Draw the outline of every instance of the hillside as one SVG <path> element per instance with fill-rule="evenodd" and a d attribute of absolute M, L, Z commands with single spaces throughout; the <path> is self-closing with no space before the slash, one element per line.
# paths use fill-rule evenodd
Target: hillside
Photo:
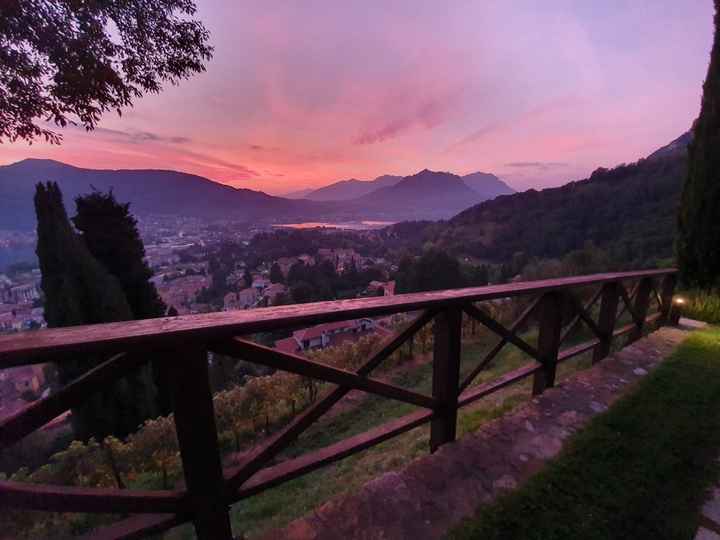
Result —
<path fill-rule="evenodd" d="M 365 181 L 354 179 L 339 181 L 324 187 L 311 191 L 304 196 L 306 199 L 318 201 L 338 201 L 349 200 L 364 196 L 381 188 L 392 186 L 396 184 L 404 178 L 400 176 L 384 175 L 369 181 Z"/>
<path fill-rule="evenodd" d="M 391 219 L 401 216 L 405 219 L 442 219 L 453 215 L 463 209 L 484 199 L 480 194 L 466 185 L 460 176 L 451 173 L 430 171 L 426 169 L 414 175 L 406 177 L 396 185 L 379 189 L 367 195 L 351 201 L 355 209 L 364 208 L 372 209 L 377 215 Z"/>
<path fill-rule="evenodd" d="M 463 182 L 469 187 L 475 191 L 485 200 L 494 198 L 498 196 L 515 193 L 515 190 L 509 186 L 494 174 L 479 172 L 475 172 L 462 177 Z"/>
<path fill-rule="evenodd" d="M 170 170 L 99 170 L 79 168 L 51 160 L 27 159 L 10 165 L 0 167 L 0 229 L 28 229 L 34 227 L 35 221 L 33 203 L 34 188 L 37 182 L 50 180 L 58 182 L 63 192 L 66 206 L 72 209 L 72 201 L 77 196 L 91 191 L 93 187 L 99 190 L 113 190 L 120 201 L 131 201 L 133 211 L 138 214 L 164 214 L 194 216 L 207 218 L 249 220 L 305 218 L 313 218 L 328 206 L 314 201 L 292 200 L 271 196 L 262 192 L 245 189 L 236 189 L 199 176 Z"/>
<path fill-rule="evenodd" d="M 394 186 L 404 180 L 402 176 L 384 175 L 369 181 L 364 181 L 353 179 L 340 181 L 302 195 L 305 199 L 320 201 L 348 201 L 364 197 L 376 192 L 380 189 Z M 511 194 L 515 191 L 493 174 L 481 172 L 476 172 L 462 177 L 462 181 L 474 191 L 480 195 L 480 200 L 485 200 L 504 194 Z"/>
<path fill-rule="evenodd" d="M 629 165 L 622 165 L 610 170 L 598 169 L 589 178 L 542 191 L 534 190 L 498 197 L 467 209 L 446 222 L 397 224 L 387 230 L 391 245 L 419 248 L 427 242 L 432 242 L 459 255 L 467 255 L 494 262 L 508 261 L 517 253 L 540 257 L 559 257 L 590 242 L 608 251 L 614 260 L 622 260 L 625 266 L 639 267 L 654 264 L 656 260 L 672 256 L 675 231 L 676 210 L 686 170 L 686 151 L 655 153 L 653 159 L 644 159 Z"/>

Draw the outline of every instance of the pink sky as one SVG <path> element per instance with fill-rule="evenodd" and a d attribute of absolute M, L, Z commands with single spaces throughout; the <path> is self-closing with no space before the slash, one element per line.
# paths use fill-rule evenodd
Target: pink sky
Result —
<path fill-rule="evenodd" d="M 95 132 L 66 128 L 63 146 L 18 143 L 0 145 L 0 164 L 31 157 L 51 158 L 87 168 L 168 168 L 199 174 L 221 182 L 278 194 L 352 177 L 367 179 L 383 174 L 411 174 L 425 168 L 464 174 L 480 170 L 497 174 L 518 189 L 556 185 L 587 176 L 594 168 L 634 161 L 685 132 L 697 115 L 712 37 L 712 0 L 605 0 L 601 2 L 566 0 L 460 1 L 267 1 L 199 0 L 199 14 L 211 32 L 215 53 L 204 74 L 141 100 L 119 117 L 109 113 Z"/>

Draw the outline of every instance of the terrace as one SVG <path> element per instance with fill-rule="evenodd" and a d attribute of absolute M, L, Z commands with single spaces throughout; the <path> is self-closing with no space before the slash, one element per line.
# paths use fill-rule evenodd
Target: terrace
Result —
<path fill-rule="evenodd" d="M 130 516 L 97 532 L 101 538 L 141 538 L 191 521 L 200 539 L 232 539 L 228 510 L 231 505 L 425 424 L 430 423 L 430 452 L 456 439 L 458 410 L 519 381 L 532 377 L 535 396 L 554 385 L 558 364 L 589 352 L 594 363 L 602 361 L 624 335 L 629 343 L 639 338 L 651 325 L 668 322 L 676 277 L 674 269 L 590 275 L 474 288 L 338 301 L 38 331 L 0 337 L 0 369 L 46 362 L 65 362 L 83 355 L 104 356 L 108 359 L 55 394 L 31 404 L 0 422 L 0 448 L 6 448 L 78 404 L 109 382 L 120 379 L 147 362 L 157 362 L 174 395 L 174 416 L 185 480 L 182 490 L 119 490 L 0 482 L 0 502 L 3 506 L 29 510 L 121 514 Z M 254 449 L 236 467 L 222 467 L 208 374 L 207 352 L 212 351 L 333 384 L 335 388 Z M 414 320 L 398 333 L 387 337 L 367 362 L 354 372 L 315 362 L 304 357 L 259 345 L 248 338 L 253 334 L 281 329 L 294 329 L 343 320 L 382 316 L 402 312 L 416 312 Z M 318 450 L 274 464 L 273 459 L 353 389 L 417 406 L 415 412 Z M 433 327 L 432 391 L 429 396 L 369 376 L 396 350 L 429 323 Z M 464 378 L 459 377 L 463 317 L 473 318 L 498 336 L 497 342 Z M 473 386 L 473 382 L 508 343 L 522 350 L 533 361 L 494 380 Z M 523 299 L 527 306 L 509 327 L 495 319 L 486 305 L 497 299 Z M 593 335 L 590 340 L 568 346 L 571 334 L 581 323 Z M 537 340 L 527 340 L 525 328 L 536 322 Z M 621 327 L 618 322 L 628 315 L 631 322 Z"/>

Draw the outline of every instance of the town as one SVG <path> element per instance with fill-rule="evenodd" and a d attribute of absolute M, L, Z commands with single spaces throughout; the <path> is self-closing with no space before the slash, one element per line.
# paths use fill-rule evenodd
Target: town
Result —
<path fill-rule="evenodd" d="M 361 246 L 372 242 L 375 232 L 325 228 L 297 231 L 280 230 L 267 225 L 255 226 L 234 222 L 209 223 L 201 219 L 158 216 L 138 218 L 138 228 L 145 246 L 146 262 L 154 274 L 151 280 L 168 309 L 168 315 L 184 315 L 221 311 L 245 310 L 314 300 L 313 274 L 321 269 L 343 283 L 342 298 L 395 295 L 395 281 L 389 277 L 398 268 L 383 257 L 364 255 L 353 248 L 338 247 L 330 248 L 318 247 L 296 255 L 272 257 L 272 249 L 265 249 L 269 239 L 274 243 L 291 244 L 289 237 L 295 234 L 306 236 L 316 234 L 329 245 L 341 245 L 350 236 L 360 241 Z M 34 262 L 35 233 L 0 232 L 5 251 L 20 247 L 23 260 L 7 264 L 0 274 L 0 334 L 37 330 L 45 327 L 40 270 Z M 0 418 L 13 414 L 27 403 L 58 389 L 57 378 L 52 365 L 38 365 L 32 367 L 3 370 L 0 385 Z M 349 342 L 376 332 L 387 332 L 388 321 L 378 324 L 369 318 L 307 328 L 277 340 L 274 345 L 281 350 L 301 353 Z M 338 291 L 324 290 L 317 299 L 330 299 L 338 296 Z M 53 429 L 65 419 L 66 415 L 45 428 Z"/>

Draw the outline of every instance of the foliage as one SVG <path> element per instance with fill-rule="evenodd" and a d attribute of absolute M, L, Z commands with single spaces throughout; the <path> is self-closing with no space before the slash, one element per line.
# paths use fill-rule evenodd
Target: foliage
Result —
<path fill-rule="evenodd" d="M 680 293 L 680 295 L 686 300 L 682 307 L 682 316 L 701 321 L 713 324 L 720 324 L 720 290 L 709 290 L 698 289 Z"/>
<path fill-rule="evenodd" d="M 131 312 L 118 281 L 94 259 L 72 229 L 63 205 L 61 193 L 57 183 L 37 184 L 35 204 L 38 221 L 37 233 L 38 237 L 37 250 L 42 276 L 41 286 L 46 299 L 45 316 L 49 326 L 56 327 L 131 319 Z"/>
<path fill-rule="evenodd" d="M 523 280 L 536 280 L 597 273 L 610 271 L 615 268 L 614 263 L 606 250 L 599 248 L 588 242 L 584 248 L 572 251 L 557 259 L 533 259 L 527 262 L 519 271 Z"/>
<path fill-rule="evenodd" d="M 242 260 L 246 253 L 244 248 L 240 244 L 229 242 L 223 242 L 217 249 L 208 256 L 208 273 L 212 279 L 209 287 L 202 289 L 197 296 L 197 301 L 203 303 L 210 303 L 222 308 L 224 296 L 232 290 L 228 282 L 228 278 Z M 243 276 L 245 287 L 251 286 L 252 278 L 247 267 Z"/>
<path fill-rule="evenodd" d="M 313 265 L 307 265 L 299 261 L 290 267 L 286 281 L 290 289 L 290 295 L 293 303 L 302 303 L 334 299 L 342 297 L 354 297 L 362 291 L 372 280 L 381 280 L 385 277 L 382 271 L 372 267 L 358 271 L 354 263 L 350 265 L 338 274 L 332 261 L 326 260 Z"/>
<path fill-rule="evenodd" d="M 704 85 L 700 115 L 694 126 L 694 138 L 689 147 L 688 173 L 682 195 L 682 199 L 678 222 L 678 233 L 677 249 L 682 278 L 689 286 L 709 289 L 720 284 L 720 251 L 717 247 L 720 236 L 720 138 L 720 0 L 715 0 L 715 35 L 709 67 Z"/>
<path fill-rule="evenodd" d="M 105 193 L 96 191 L 75 199 L 77 214 L 72 220 L 86 246 L 94 258 L 100 262 L 118 280 L 132 312 L 132 318 L 136 320 L 163 316 L 167 309 L 151 280 L 152 273 L 145 260 L 145 249 L 137 227 L 137 222 L 129 210 L 129 203 L 119 203 L 115 198 L 112 191 Z M 143 366 L 131 378 L 131 388 L 136 394 L 136 401 L 153 400 L 152 404 L 147 405 L 147 412 L 167 414 L 171 411 L 171 400 L 166 385 L 164 385 L 157 367 L 154 363 L 152 366 Z M 145 418 L 139 418 L 132 427 L 133 429 Z"/>
<path fill-rule="evenodd" d="M 271 267 L 269 276 L 271 283 L 284 283 L 285 279 L 279 264 L 276 261 Z"/>
<path fill-rule="evenodd" d="M 362 233 L 343 231 L 325 231 L 321 229 L 308 229 L 304 230 L 294 229 L 279 229 L 275 231 L 256 234 L 252 239 L 249 246 L 249 250 L 257 255 L 260 260 L 267 261 L 275 260 L 281 257 L 290 257 L 305 254 L 315 255 L 320 248 L 337 249 L 353 249 L 364 256 L 382 256 L 386 251 L 381 241 L 372 233 Z"/>
<path fill-rule="evenodd" d="M 0 3 L 0 138 L 32 140 L 38 137 L 57 144 L 62 137 L 45 126 L 46 119 L 60 127 L 77 123 L 89 130 L 96 126 L 104 112 L 129 106 L 144 93 L 158 93 L 164 81 L 173 84 L 205 69 L 203 63 L 211 58 L 212 49 L 208 44 L 209 34 L 202 24 L 193 18 L 196 8 L 192 0 L 129 0 L 122 2 L 69 2 L 62 0 L 11 0 Z"/>
<path fill-rule="evenodd" d="M 449 536 L 455 539 L 555 539 L 576 538 L 604 540 L 611 538 L 655 539 L 694 538 L 698 525 L 698 513 L 708 489 L 720 479 L 717 457 L 720 443 L 720 331 L 714 329 L 692 334 L 656 371 L 643 380 L 635 391 L 612 406 L 609 411 L 593 419 L 588 426 L 572 438 L 561 455 L 519 489 L 480 509 L 478 515 Z"/>
<path fill-rule="evenodd" d="M 72 485 L 124 486 L 135 489 L 173 488 L 180 479 L 182 470 L 172 416 L 146 421 L 138 431 L 124 440 L 109 437 L 97 443 L 93 440 L 87 443 L 75 442 L 54 456 L 49 463 L 33 471 L 21 470 L 12 479 L 19 481 Z M 264 436 L 282 427 L 321 395 L 326 385 L 314 380 L 284 372 L 276 372 L 269 375 L 249 376 L 243 385 L 237 384 L 214 395 L 214 407 L 220 444 L 225 452 L 243 452 L 258 442 L 258 435 Z M 282 459 L 322 447 L 407 413 L 413 408 L 406 404 L 374 396 L 363 396 L 361 404 L 354 399 L 308 430 L 297 443 L 282 454 Z M 361 472 L 353 467 L 353 458 L 316 474 L 341 475 L 326 486 L 331 492 L 339 492 L 370 479 L 380 470 L 395 468 L 405 460 L 425 452 L 427 447 L 427 432 L 418 432 L 410 444 L 402 438 L 389 443 L 394 448 L 389 455 L 386 447 L 378 447 L 363 454 L 372 457 L 372 466 L 363 466 Z M 433 372 L 425 354 L 432 349 L 432 325 L 425 325 L 415 337 L 414 341 L 398 350 L 377 369 L 373 376 L 390 378 L 394 383 L 429 393 Z M 83 533 L 108 517 L 77 514 L 72 516 L 38 513 L 12 512 L 0 516 L 0 521 L 8 535 L 19 538 L 66 537 Z M 379 335 L 369 335 L 352 342 L 310 353 L 313 360 L 353 371 L 371 357 L 378 345 Z M 267 524 L 278 516 L 297 517 L 298 505 L 286 499 L 283 510 L 267 507 L 268 498 L 274 500 L 275 494 L 298 490 L 298 482 L 292 482 L 251 499 L 235 510 L 252 517 L 240 524 L 243 531 L 260 523 Z M 521 364 L 525 359 L 514 350 L 501 353 L 503 362 L 483 375 L 489 378 Z M 484 346 L 471 341 L 463 350 L 463 373 L 475 365 L 485 353 Z M 323 500 L 329 492 L 302 491 L 303 508 Z M 472 430 L 485 419 L 500 414 L 496 413 L 476 414 L 463 425 Z M 398 318 L 394 323 L 402 328 L 408 321 Z M 404 363 L 413 358 L 419 363 L 404 367 Z M 496 337 L 485 333 L 481 338 L 495 341 Z M 472 330 L 466 323 L 465 334 Z M 242 365 L 240 372 L 249 372 Z"/>
<path fill-rule="evenodd" d="M 145 249 L 137 228 L 137 221 L 129 210 L 130 203 L 118 203 L 112 192 L 104 193 L 95 191 L 75 199 L 77 214 L 71 219 L 91 254 L 112 274 L 118 278 L 136 320 L 163 316 L 167 308 L 160 298 L 154 285 L 149 281 L 152 276 L 152 272 L 145 261 Z"/>
<path fill-rule="evenodd" d="M 446 222 L 421 222 L 395 225 L 385 231 L 387 247 L 396 246 L 419 252 L 428 244 L 457 256 L 469 256 L 488 263 L 508 263 L 517 252 L 529 258 L 558 258 L 583 247 L 590 240 L 595 246 L 606 250 L 615 267 L 621 269 L 652 267 L 661 259 L 672 257 L 675 234 L 675 214 L 686 169 L 686 159 L 684 151 L 672 155 L 641 160 L 634 164 L 622 165 L 610 170 L 598 169 L 588 179 L 540 191 L 530 190 L 484 202 L 468 209 Z"/>
<path fill-rule="evenodd" d="M 457 288 L 468 286 L 482 286 L 488 283 L 489 270 L 486 265 L 473 266 L 469 265 L 461 266 L 457 259 L 441 249 L 433 247 L 425 250 L 419 258 L 415 259 L 407 254 L 401 260 L 395 277 L 396 281 L 396 288 L 398 293 L 405 293 Z"/>
<path fill-rule="evenodd" d="M 132 312 L 117 278 L 109 273 L 90 253 L 85 245 L 73 230 L 67 217 L 58 185 L 51 182 L 37 185 L 35 202 L 38 224 L 37 253 L 42 274 L 41 286 L 45 297 L 45 317 L 50 327 L 59 327 L 126 320 L 132 319 Z M 154 413 L 152 400 L 146 398 L 152 390 L 139 372 L 127 378 L 117 382 L 103 392 L 94 394 L 83 405 L 73 409 L 73 425 L 76 435 L 83 441 L 93 435 L 102 438 L 109 434 L 125 435 L 135 430 L 140 423 Z M 67 384 L 104 359 L 84 358 L 65 361 L 57 365 L 60 383 Z"/>

